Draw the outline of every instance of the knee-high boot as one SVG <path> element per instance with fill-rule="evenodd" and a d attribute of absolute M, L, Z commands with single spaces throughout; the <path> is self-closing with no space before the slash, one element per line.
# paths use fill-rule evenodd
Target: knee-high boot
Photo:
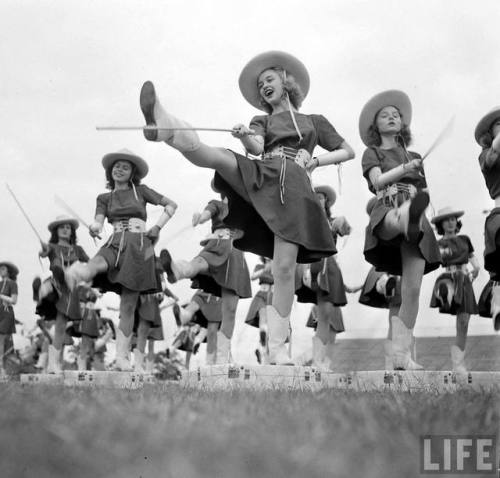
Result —
<path fill-rule="evenodd" d="M 421 365 L 417 363 L 411 358 L 412 334 L 413 329 L 408 329 L 398 316 L 392 316 L 391 319 L 392 324 L 393 350 L 393 365 L 395 370 L 420 370 L 424 368 Z"/>
<path fill-rule="evenodd" d="M 116 328 L 116 356 L 115 369 L 119 371 L 132 371 L 133 369 L 129 357 L 130 345 L 132 334 L 126 337 L 120 327 Z"/>
<path fill-rule="evenodd" d="M 265 306 L 267 310 L 268 331 L 269 363 L 275 365 L 293 365 L 293 363 L 289 356 L 285 343 L 288 337 L 290 325 L 289 316 L 283 318 L 272 305 Z"/>

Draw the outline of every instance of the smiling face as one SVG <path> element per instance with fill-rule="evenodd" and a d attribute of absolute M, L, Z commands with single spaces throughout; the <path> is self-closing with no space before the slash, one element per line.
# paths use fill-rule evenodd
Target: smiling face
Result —
<path fill-rule="evenodd" d="M 133 165 L 129 161 L 123 160 L 118 160 L 113 164 L 111 172 L 111 176 L 113 180 L 117 183 L 127 183 L 131 178 L 133 169 Z"/>
<path fill-rule="evenodd" d="M 402 128 L 402 118 L 399 111 L 396 107 L 392 106 L 386 106 L 379 111 L 376 116 L 375 120 L 375 124 L 380 135 L 384 134 L 388 135 L 392 134 L 396 134 L 400 132 Z"/>
<path fill-rule="evenodd" d="M 0 268 L 0 277 L 2 278 L 6 278 L 8 275 L 8 270 L 7 266 L 3 265 L 1 265 Z"/>
<path fill-rule="evenodd" d="M 457 229 L 457 218 L 454 216 L 452 216 L 447 218 L 442 221 L 442 227 L 445 234 L 455 234 Z"/>
<path fill-rule="evenodd" d="M 63 240 L 69 240 L 71 237 L 72 232 L 72 228 L 70 224 L 66 223 L 67 224 L 62 224 L 57 227 L 57 235 L 58 239 Z"/>
<path fill-rule="evenodd" d="M 265 102 L 272 106 L 278 104 L 282 101 L 284 93 L 283 82 L 280 75 L 276 70 L 269 69 L 262 72 L 259 76 L 257 85 L 261 96 Z"/>

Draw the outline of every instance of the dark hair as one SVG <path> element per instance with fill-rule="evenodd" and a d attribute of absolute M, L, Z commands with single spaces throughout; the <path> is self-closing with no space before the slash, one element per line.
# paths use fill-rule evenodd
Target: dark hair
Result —
<path fill-rule="evenodd" d="M 131 177 L 129 182 L 137 186 L 141 183 L 141 179 L 137 176 L 137 169 L 135 165 L 131 162 L 125 159 L 118 159 L 112 163 L 105 171 L 106 183 L 106 188 L 112 190 L 113 190 L 115 186 L 115 182 L 112 176 L 111 172 L 113 168 L 117 161 L 128 161 L 132 168 Z"/>
<path fill-rule="evenodd" d="M 291 104 L 298 110 L 301 106 L 304 98 L 304 95 L 299 84 L 298 84 L 293 76 L 289 74 L 281 67 L 272 67 L 267 69 L 263 71 L 271 70 L 276 71 L 281 79 L 283 86 L 284 91 L 288 94 Z M 262 107 L 268 114 L 272 114 L 272 108 L 261 96 L 260 103 Z M 285 78 L 285 72 L 286 74 L 286 81 Z"/>
<path fill-rule="evenodd" d="M 484 148 L 490 148 L 492 144 L 494 137 L 492 132 L 493 126 L 493 124 L 500 120 L 500 115 L 499 117 L 494 119 L 489 126 L 487 131 L 480 136 L 479 139 L 479 144 Z"/>
<path fill-rule="evenodd" d="M 58 236 L 57 231 L 60 226 L 65 224 L 69 224 L 71 228 L 71 234 L 69 240 L 69 241 L 71 245 L 75 245 L 77 242 L 76 231 L 72 223 L 62 223 L 55 227 L 53 228 L 51 232 L 51 237 L 50 235 L 49 243 L 53 244 L 57 244 L 59 240 Z"/>
<path fill-rule="evenodd" d="M 444 231 L 442 224 L 444 220 L 448 219 L 446 218 L 436 223 L 435 225 L 437 233 L 442 236 L 445 234 Z M 456 233 L 460 232 L 460 231 L 462 227 L 462 221 L 457 218 L 456 223 Z"/>
<path fill-rule="evenodd" d="M 325 200 L 324 208 L 325 212 L 326 215 L 328 219 L 332 219 L 331 211 L 331 207 L 333 206 L 328 195 L 320 191 L 315 191 L 316 196 L 317 195 L 320 194 L 324 196 Z"/>
<path fill-rule="evenodd" d="M 401 118 L 402 124 L 401 131 L 397 134 L 396 139 L 401 146 L 406 147 L 411 144 L 412 138 L 411 132 L 409 126 L 404 123 L 404 117 L 398 109 Z M 380 111 L 375 115 L 373 123 L 370 126 L 367 133 L 368 146 L 380 146 L 381 142 L 381 136 L 376 125 L 376 119 Z"/>
<path fill-rule="evenodd" d="M 7 271 L 7 277 L 13 281 L 16 281 L 17 279 L 18 272 L 17 272 L 12 268 L 5 264 L 1 264 L 2 267 L 3 265 L 6 269 Z"/>

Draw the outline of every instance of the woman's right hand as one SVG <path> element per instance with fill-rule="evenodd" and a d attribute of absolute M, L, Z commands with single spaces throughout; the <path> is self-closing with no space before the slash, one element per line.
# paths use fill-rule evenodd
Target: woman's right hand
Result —
<path fill-rule="evenodd" d="M 94 238 L 99 236 L 102 230 L 102 225 L 98 222 L 93 222 L 89 227 L 89 232 L 90 236 Z"/>
<path fill-rule="evenodd" d="M 243 124 L 238 124 L 232 127 L 232 136 L 239 139 L 249 135 L 254 134 L 254 131 L 250 129 Z"/>
<path fill-rule="evenodd" d="M 419 169 L 422 167 L 423 159 L 421 158 L 415 158 L 413 159 L 404 165 L 404 169 L 414 171 Z"/>

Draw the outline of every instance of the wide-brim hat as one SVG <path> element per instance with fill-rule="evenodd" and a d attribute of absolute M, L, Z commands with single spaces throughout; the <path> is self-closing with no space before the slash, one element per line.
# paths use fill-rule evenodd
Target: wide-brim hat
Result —
<path fill-rule="evenodd" d="M 336 201 L 336 193 L 334 189 L 330 186 L 326 185 L 317 185 L 319 186 L 314 186 L 314 192 L 324 194 L 327 198 L 331 207 Z"/>
<path fill-rule="evenodd" d="M 51 232 L 58 227 L 63 224 L 69 224 L 76 230 L 79 226 L 79 221 L 76 219 L 67 215 L 58 215 L 55 220 L 49 223 L 47 227 L 50 232 Z"/>
<path fill-rule="evenodd" d="M 438 214 L 431 219 L 431 223 L 435 224 L 439 223 L 444 220 L 451 217 L 455 217 L 458 218 L 464 215 L 464 211 L 462 210 L 458 210 L 454 209 L 448 206 L 439 210 L 438 209 Z"/>
<path fill-rule="evenodd" d="M 12 276 L 16 277 L 19 273 L 19 270 L 17 266 L 15 266 L 12 262 L 8 261 L 1 261 L 0 264 L 0 266 L 4 266 L 6 267 L 8 271 L 8 274 L 11 278 Z"/>
<path fill-rule="evenodd" d="M 239 87 L 245 99 L 252 105 L 258 109 L 265 111 L 261 103 L 261 97 L 258 86 L 258 79 L 261 73 L 266 70 L 275 67 L 281 67 L 289 74 L 293 76 L 300 88 L 304 98 L 307 96 L 310 85 L 310 80 L 308 72 L 304 64 L 294 56 L 288 53 L 281 51 L 269 51 L 257 55 L 246 64 L 241 73 L 239 79 Z"/>
<path fill-rule="evenodd" d="M 368 134 L 369 129 L 374 123 L 377 113 L 383 108 L 387 106 L 393 106 L 398 109 L 403 118 L 403 123 L 408 126 L 410 125 L 412 117 L 412 108 L 410 100 L 407 94 L 399 90 L 387 90 L 376 95 L 369 100 L 362 109 L 359 120 L 359 133 L 362 140 L 365 145 L 370 146 L 370 138 Z"/>
<path fill-rule="evenodd" d="M 131 151 L 125 148 L 124 148 L 116 152 L 106 154 L 102 159 L 102 164 L 105 170 L 108 170 L 116 161 L 121 160 L 129 161 L 131 163 L 136 167 L 136 172 L 137 176 L 141 179 L 145 177 L 148 173 L 149 167 L 145 160 Z"/>
<path fill-rule="evenodd" d="M 490 130 L 492 123 L 496 120 L 500 118 L 500 106 L 497 106 L 491 110 L 485 115 L 481 119 L 478 123 L 475 129 L 475 133 L 474 133 L 476 141 L 480 144 L 480 138 L 486 133 Z"/>

